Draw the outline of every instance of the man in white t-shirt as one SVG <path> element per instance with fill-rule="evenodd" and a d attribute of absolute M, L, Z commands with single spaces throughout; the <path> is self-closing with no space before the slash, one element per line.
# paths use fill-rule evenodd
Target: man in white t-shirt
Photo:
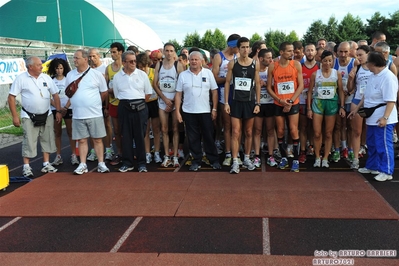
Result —
<path fill-rule="evenodd" d="M 49 162 L 49 154 L 56 151 L 54 132 L 54 119 L 50 107 L 50 97 L 52 95 L 57 112 L 56 117 L 56 122 L 60 123 L 62 119 L 60 100 L 58 93 L 58 88 L 53 81 L 48 75 L 42 73 L 42 61 L 37 57 L 29 57 L 26 62 L 28 71 L 17 76 L 11 87 L 8 98 L 8 103 L 13 119 L 13 124 L 16 128 L 22 126 L 24 133 L 24 138 L 22 144 L 22 153 L 24 165 L 22 171 L 23 177 L 28 177 L 33 176 L 32 169 L 29 164 L 31 159 L 37 155 L 37 140 L 39 137 L 43 156 L 43 168 L 40 170 L 45 173 L 58 171 Z M 43 114 L 45 121 L 44 125 L 35 125 L 31 118 L 32 114 L 38 115 Z M 22 109 L 19 117 L 16 107 L 16 96 L 21 94 L 21 101 Z"/>
<path fill-rule="evenodd" d="M 201 64 L 203 57 L 200 52 L 194 51 L 189 56 L 190 68 L 180 74 L 177 82 L 175 99 L 176 111 L 176 115 L 179 123 L 182 123 L 184 118 L 188 140 L 190 144 L 190 151 L 193 157 L 192 163 L 189 170 L 196 171 L 201 167 L 202 153 L 201 140 L 202 138 L 205 153 L 210 162 L 213 169 L 221 169 L 214 138 L 214 128 L 212 120 L 216 120 L 217 112 L 218 97 L 217 90 L 218 87 L 212 72 L 208 69 L 203 68 Z M 210 90 L 212 97 L 212 111 L 209 101 L 209 94 Z M 183 94 L 184 98 L 182 108 L 183 114 L 179 113 Z"/>
<path fill-rule="evenodd" d="M 102 102 L 107 98 L 107 87 L 105 79 L 102 73 L 89 67 L 88 62 L 88 51 L 79 48 L 75 53 L 73 59 L 76 68 L 67 74 L 67 85 L 81 77 L 76 93 L 70 99 L 73 111 L 72 126 L 72 139 L 79 140 L 79 152 L 81 162 L 78 167 L 74 172 L 76 174 L 83 174 L 88 172 L 86 162 L 86 158 L 88 151 L 88 137 L 92 137 L 94 144 L 94 148 L 98 158 L 98 172 L 110 172 L 104 162 L 104 149 L 102 139 L 106 134 L 103 117 L 102 108 Z"/>

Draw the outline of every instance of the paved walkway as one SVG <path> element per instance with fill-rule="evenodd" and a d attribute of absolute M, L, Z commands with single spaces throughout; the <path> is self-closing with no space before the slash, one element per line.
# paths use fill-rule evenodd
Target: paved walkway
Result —
<path fill-rule="evenodd" d="M 0 149 L 6 147 L 10 146 L 17 143 L 21 142 L 23 138 L 23 136 L 19 136 L 11 134 L 0 134 Z"/>

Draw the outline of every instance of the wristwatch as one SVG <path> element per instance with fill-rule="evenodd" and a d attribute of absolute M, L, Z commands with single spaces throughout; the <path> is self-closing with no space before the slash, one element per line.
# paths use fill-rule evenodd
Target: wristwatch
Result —
<path fill-rule="evenodd" d="M 294 103 L 291 99 L 287 101 L 289 102 L 287 103 L 293 104 Z"/>
<path fill-rule="evenodd" d="M 261 103 L 256 103 L 254 104 L 260 107 L 261 105 Z"/>
<path fill-rule="evenodd" d="M 386 121 L 387 120 L 390 118 L 385 116 L 383 117 Z"/>

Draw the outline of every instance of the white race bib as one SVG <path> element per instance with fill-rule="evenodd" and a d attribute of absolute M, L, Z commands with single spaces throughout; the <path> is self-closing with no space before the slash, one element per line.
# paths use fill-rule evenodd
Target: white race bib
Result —
<path fill-rule="evenodd" d="M 318 87 L 318 98 L 321 99 L 330 99 L 334 98 L 335 94 L 335 87 L 329 86 Z"/>
<path fill-rule="evenodd" d="M 342 78 L 342 82 L 343 88 L 344 91 L 348 91 L 347 86 L 347 80 L 348 82 L 347 78 Z"/>
<path fill-rule="evenodd" d="M 261 88 L 260 97 L 260 103 L 263 104 L 271 104 L 275 101 L 274 100 L 268 93 L 266 88 Z"/>
<path fill-rule="evenodd" d="M 278 92 L 280 95 L 289 94 L 293 94 L 295 92 L 294 89 L 294 83 L 293 81 L 289 81 L 287 82 L 282 82 L 277 84 Z"/>
<path fill-rule="evenodd" d="M 235 89 L 237 90 L 246 91 L 250 91 L 251 87 L 252 80 L 249 78 L 244 78 L 236 77 L 235 80 Z"/>
<path fill-rule="evenodd" d="M 366 88 L 366 85 L 360 85 L 359 90 L 360 95 L 364 95 L 364 92 Z"/>
<path fill-rule="evenodd" d="M 160 90 L 166 92 L 175 92 L 175 84 L 176 84 L 175 80 L 169 79 L 162 79 L 164 80 L 160 80 Z"/>

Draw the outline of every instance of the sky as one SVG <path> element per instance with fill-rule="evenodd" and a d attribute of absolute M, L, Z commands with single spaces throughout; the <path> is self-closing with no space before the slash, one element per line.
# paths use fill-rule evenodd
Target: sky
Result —
<path fill-rule="evenodd" d="M 87 2 L 98 5 L 111 10 L 113 5 L 115 11 L 134 18 L 146 24 L 156 32 L 164 43 L 175 38 L 181 45 L 186 35 L 197 31 L 202 37 L 206 30 L 212 30 L 212 32 L 217 28 L 222 31 L 226 38 L 231 34 L 236 33 L 251 38 L 252 34 L 257 33 L 262 36 L 269 30 L 279 30 L 288 34 L 294 29 L 300 39 L 312 23 L 320 18 L 325 24 L 332 15 L 340 22 L 347 13 L 360 17 L 364 23 L 377 11 L 387 17 L 399 9 L 398 2 L 390 0 L 386 1 L 365 0 L 343 1 L 322 1 L 318 0 L 296 1 L 288 0 L 275 1 L 272 5 L 270 1 L 215 0 L 186 1 L 176 0 L 86 0 Z"/>

